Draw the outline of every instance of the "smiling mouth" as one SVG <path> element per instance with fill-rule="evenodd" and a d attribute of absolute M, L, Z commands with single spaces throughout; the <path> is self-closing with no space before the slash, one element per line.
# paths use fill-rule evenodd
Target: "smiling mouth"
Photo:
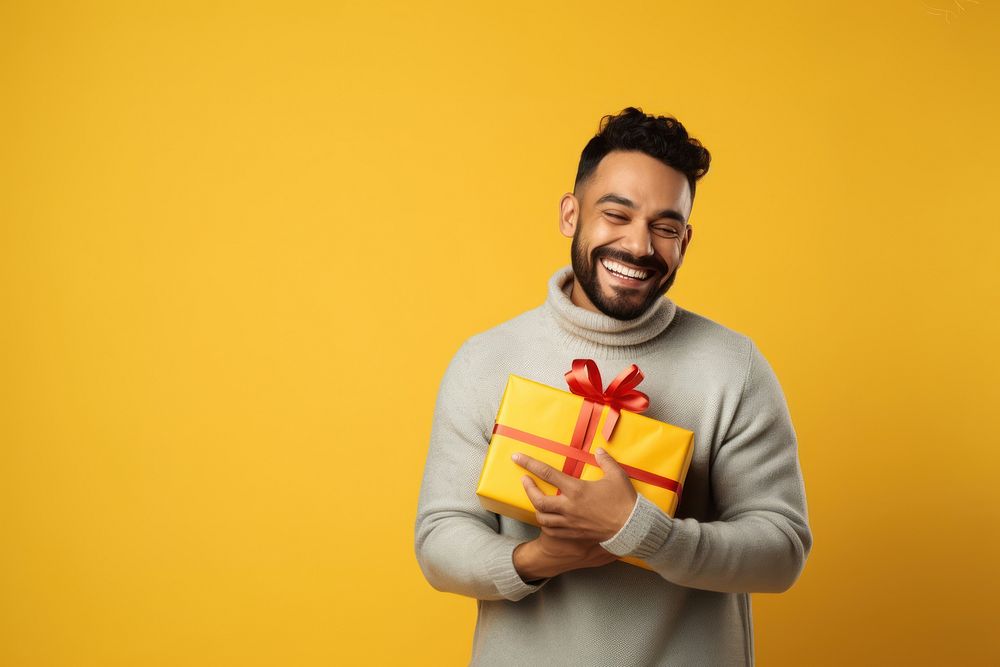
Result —
<path fill-rule="evenodd" d="M 647 269 L 636 269 L 606 258 L 600 258 L 600 263 L 610 275 L 622 283 L 637 286 L 648 282 L 655 272 Z"/>

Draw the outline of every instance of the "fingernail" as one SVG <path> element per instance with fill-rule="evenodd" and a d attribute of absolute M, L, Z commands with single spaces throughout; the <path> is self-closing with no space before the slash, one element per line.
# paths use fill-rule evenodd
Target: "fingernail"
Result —
<path fill-rule="evenodd" d="M 516 461 L 514 462 L 519 462 L 520 460 L 520 455 L 519 453 L 515 453 L 511 455 L 512 460 Z"/>
<path fill-rule="evenodd" d="M 596 451 L 601 454 L 606 454 L 606 450 L 602 447 L 598 447 Z"/>

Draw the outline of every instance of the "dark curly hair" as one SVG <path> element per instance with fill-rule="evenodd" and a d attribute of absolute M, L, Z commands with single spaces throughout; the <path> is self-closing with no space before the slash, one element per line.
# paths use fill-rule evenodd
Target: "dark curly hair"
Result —
<path fill-rule="evenodd" d="M 600 121 L 598 134 L 591 139 L 582 151 L 574 186 L 574 191 L 587 181 L 603 158 L 613 150 L 640 151 L 683 173 L 688 179 L 693 203 L 697 180 L 707 173 L 711 159 L 710 153 L 697 139 L 690 137 L 682 124 L 673 116 L 654 116 L 643 112 L 637 107 L 628 107 L 616 115 L 606 115 Z"/>

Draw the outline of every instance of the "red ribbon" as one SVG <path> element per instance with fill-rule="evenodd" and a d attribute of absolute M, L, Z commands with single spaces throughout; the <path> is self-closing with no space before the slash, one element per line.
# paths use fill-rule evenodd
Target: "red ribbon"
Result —
<path fill-rule="evenodd" d="M 573 359 L 571 370 L 566 372 L 564 376 L 572 392 L 593 403 L 610 406 L 609 414 L 601 434 L 609 443 L 622 408 L 638 413 L 649 408 L 649 396 L 633 388 L 644 379 L 644 375 L 635 363 L 620 373 L 608 386 L 606 390 L 602 390 L 602 380 L 596 363 L 590 359 Z"/>
<path fill-rule="evenodd" d="M 599 465 L 594 455 L 539 436 L 504 425 L 495 423 L 493 433 L 497 434 L 559 454 L 568 458 L 595 465 Z M 626 464 L 619 462 L 619 466 L 625 470 L 630 478 L 673 491 L 680 497 L 682 485 L 675 480 Z"/>
<path fill-rule="evenodd" d="M 584 400 L 570 444 L 574 448 L 587 452 L 591 446 L 604 404 L 610 407 L 602 432 L 604 439 L 609 442 L 622 408 L 641 413 L 649 407 L 649 396 L 633 388 L 644 379 L 644 375 L 634 363 L 624 370 L 604 390 L 600 373 L 596 363 L 590 359 L 573 359 L 571 370 L 563 374 L 572 393 L 582 396 Z M 563 467 L 563 472 L 575 477 L 580 477 L 585 462 L 568 456 Z"/>

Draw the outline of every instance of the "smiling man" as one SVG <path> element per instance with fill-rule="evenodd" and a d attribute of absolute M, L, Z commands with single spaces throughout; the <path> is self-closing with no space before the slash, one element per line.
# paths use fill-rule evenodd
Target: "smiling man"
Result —
<path fill-rule="evenodd" d="M 709 170 L 710 154 L 675 118 L 650 115 L 631 107 L 606 118 L 581 155 L 574 190 L 560 199 L 559 229 L 572 240 L 571 263 L 552 274 L 543 304 L 465 341 L 448 366 L 439 389 L 415 521 L 415 551 L 422 573 L 436 589 L 475 598 L 479 609 L 470 663 L 480 665 L 601 665 L 754 664 L 750 592 L 784 592 L 798 579 L 812 545 L 796 438 L 783 392 L 771 367 L 751 338 L 675 304 L 667 295 L 693 239 L 691 215 L 697 181 Z M 475 492 L 500 400 L 510 373 L 562 388 L 574 358 L 592 358 L 606 379 L 635 362 L 646 376 L 640 389 L 650 397 L 648 416 L 695 432 L 694 452 L 679 505 L 673 519 L 636 490 L 619 464 L 602 449 L 595 453 L 604 476 L 595 482 L 578 479 L 521 452 L 514 463 L 559 488 L 560 495 L 545 495 L 527 473 L 522 481 L 541 528 L 484 510 Z M 623 556 L 642 558 L 652 571 L 618 560 Z"/>

